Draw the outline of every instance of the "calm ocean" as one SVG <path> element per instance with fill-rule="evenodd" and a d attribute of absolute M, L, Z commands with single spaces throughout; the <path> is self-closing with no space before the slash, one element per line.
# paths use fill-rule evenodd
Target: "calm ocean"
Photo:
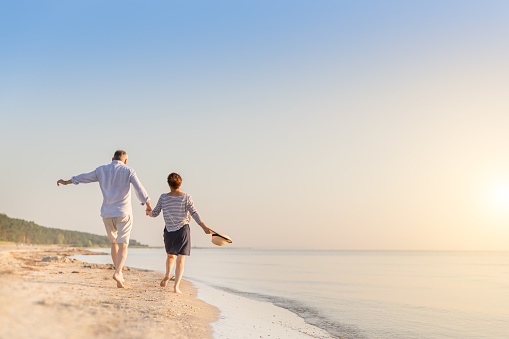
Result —
<path fill-rule="evenodd" d="M 294 312 L 311 324 L 326 330 L 333 336 L 347 338 L 459 338 L 463 339 L 474 338 L 504 339 L 509 338 L 509 252 L 347 251 L 303 251 L 232 249 L 223 247 L 211 249 L 193 249 L 186 261 L 184 279 L 200 282 L 227 292 L 269 302 Z M 130 249 L 127 262 L 128 266 L 164 271 L 165 254 L 164 249 Z M 109 256 L 77 256 L 81 260 L 98 263 L 111 262 Z"/>

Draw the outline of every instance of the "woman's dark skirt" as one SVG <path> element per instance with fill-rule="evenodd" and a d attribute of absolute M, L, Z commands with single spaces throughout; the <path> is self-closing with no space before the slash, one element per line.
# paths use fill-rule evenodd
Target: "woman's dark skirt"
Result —
<path fill-rule="evenodd" d="M 191 247 L 190 234 L 190 228 L 188 224 L 175 231 L 169 233 L 164 227 L 164 240 L 166 252 L 167 254 L 180 255 L 184 255 L 189 256 Z"/>

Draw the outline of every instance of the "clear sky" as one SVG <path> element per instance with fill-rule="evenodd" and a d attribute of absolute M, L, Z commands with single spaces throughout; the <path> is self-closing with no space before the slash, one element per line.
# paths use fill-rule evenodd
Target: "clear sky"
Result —
<path fill-rule="evenodd" d="M 509 250 L 509 19 L 508 1 L 300 1 L 2 1 L 0 5 L 0 212 L 47 226 L 105 234 L 99 212 L 102 198 L 97 184 L 57 187 L 56 180 L 92 170 L 109 162 L 115 149 L 127 150 L 130 162 L 155 204 L 160 194 L 168 191 L 166 176 L 173 171 L 183 175 L 182 190 L 192 195 L 199 212 L 208 226 L 231 237 L 237 247 L 274 248 L 438 250 Z M 162 245 L 163 218 L 149 219 L 133 195 L 134 219 L 133 239 L 152 245 Z M 193 221 L 193 246 L 209 245 L 210 240 Z"/>

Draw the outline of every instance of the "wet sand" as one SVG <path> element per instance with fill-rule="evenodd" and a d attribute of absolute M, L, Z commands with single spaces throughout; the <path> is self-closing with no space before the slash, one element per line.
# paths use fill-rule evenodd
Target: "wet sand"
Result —
<path fill-rule="evenodd" d="M 212 338 L 212 332 L 210 323 L 218 319 L 218 309 L 196 298 L 196 289 L 187 281 L 181 281 L 182 296 L 172 292 L 172 281 L 164 288 L 158 285 L 164 274 L 157 272 L 132 268 L 123 272 L 127 289 L 118 289 L 112 277 L 113 271 L 109 265 L 88 264 L 68 257 L 74 254 L 88 254 L 93 253 L 79 248 L 45 247 L 18 247 L 11 245 L 0 245 L 0 338 L 110 338 L 115 335 L 125 338 Z"/>

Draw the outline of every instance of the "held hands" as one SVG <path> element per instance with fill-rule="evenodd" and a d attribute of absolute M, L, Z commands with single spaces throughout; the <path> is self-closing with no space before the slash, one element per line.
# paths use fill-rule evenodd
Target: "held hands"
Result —
<path fill-rule="evenodd" d="M 152 210 L 153 210 L 151 206 L 150 201 L 147 201 L 146 204 L 146 215 L 150 217 L 152 217 L 151 214 Z"/>

